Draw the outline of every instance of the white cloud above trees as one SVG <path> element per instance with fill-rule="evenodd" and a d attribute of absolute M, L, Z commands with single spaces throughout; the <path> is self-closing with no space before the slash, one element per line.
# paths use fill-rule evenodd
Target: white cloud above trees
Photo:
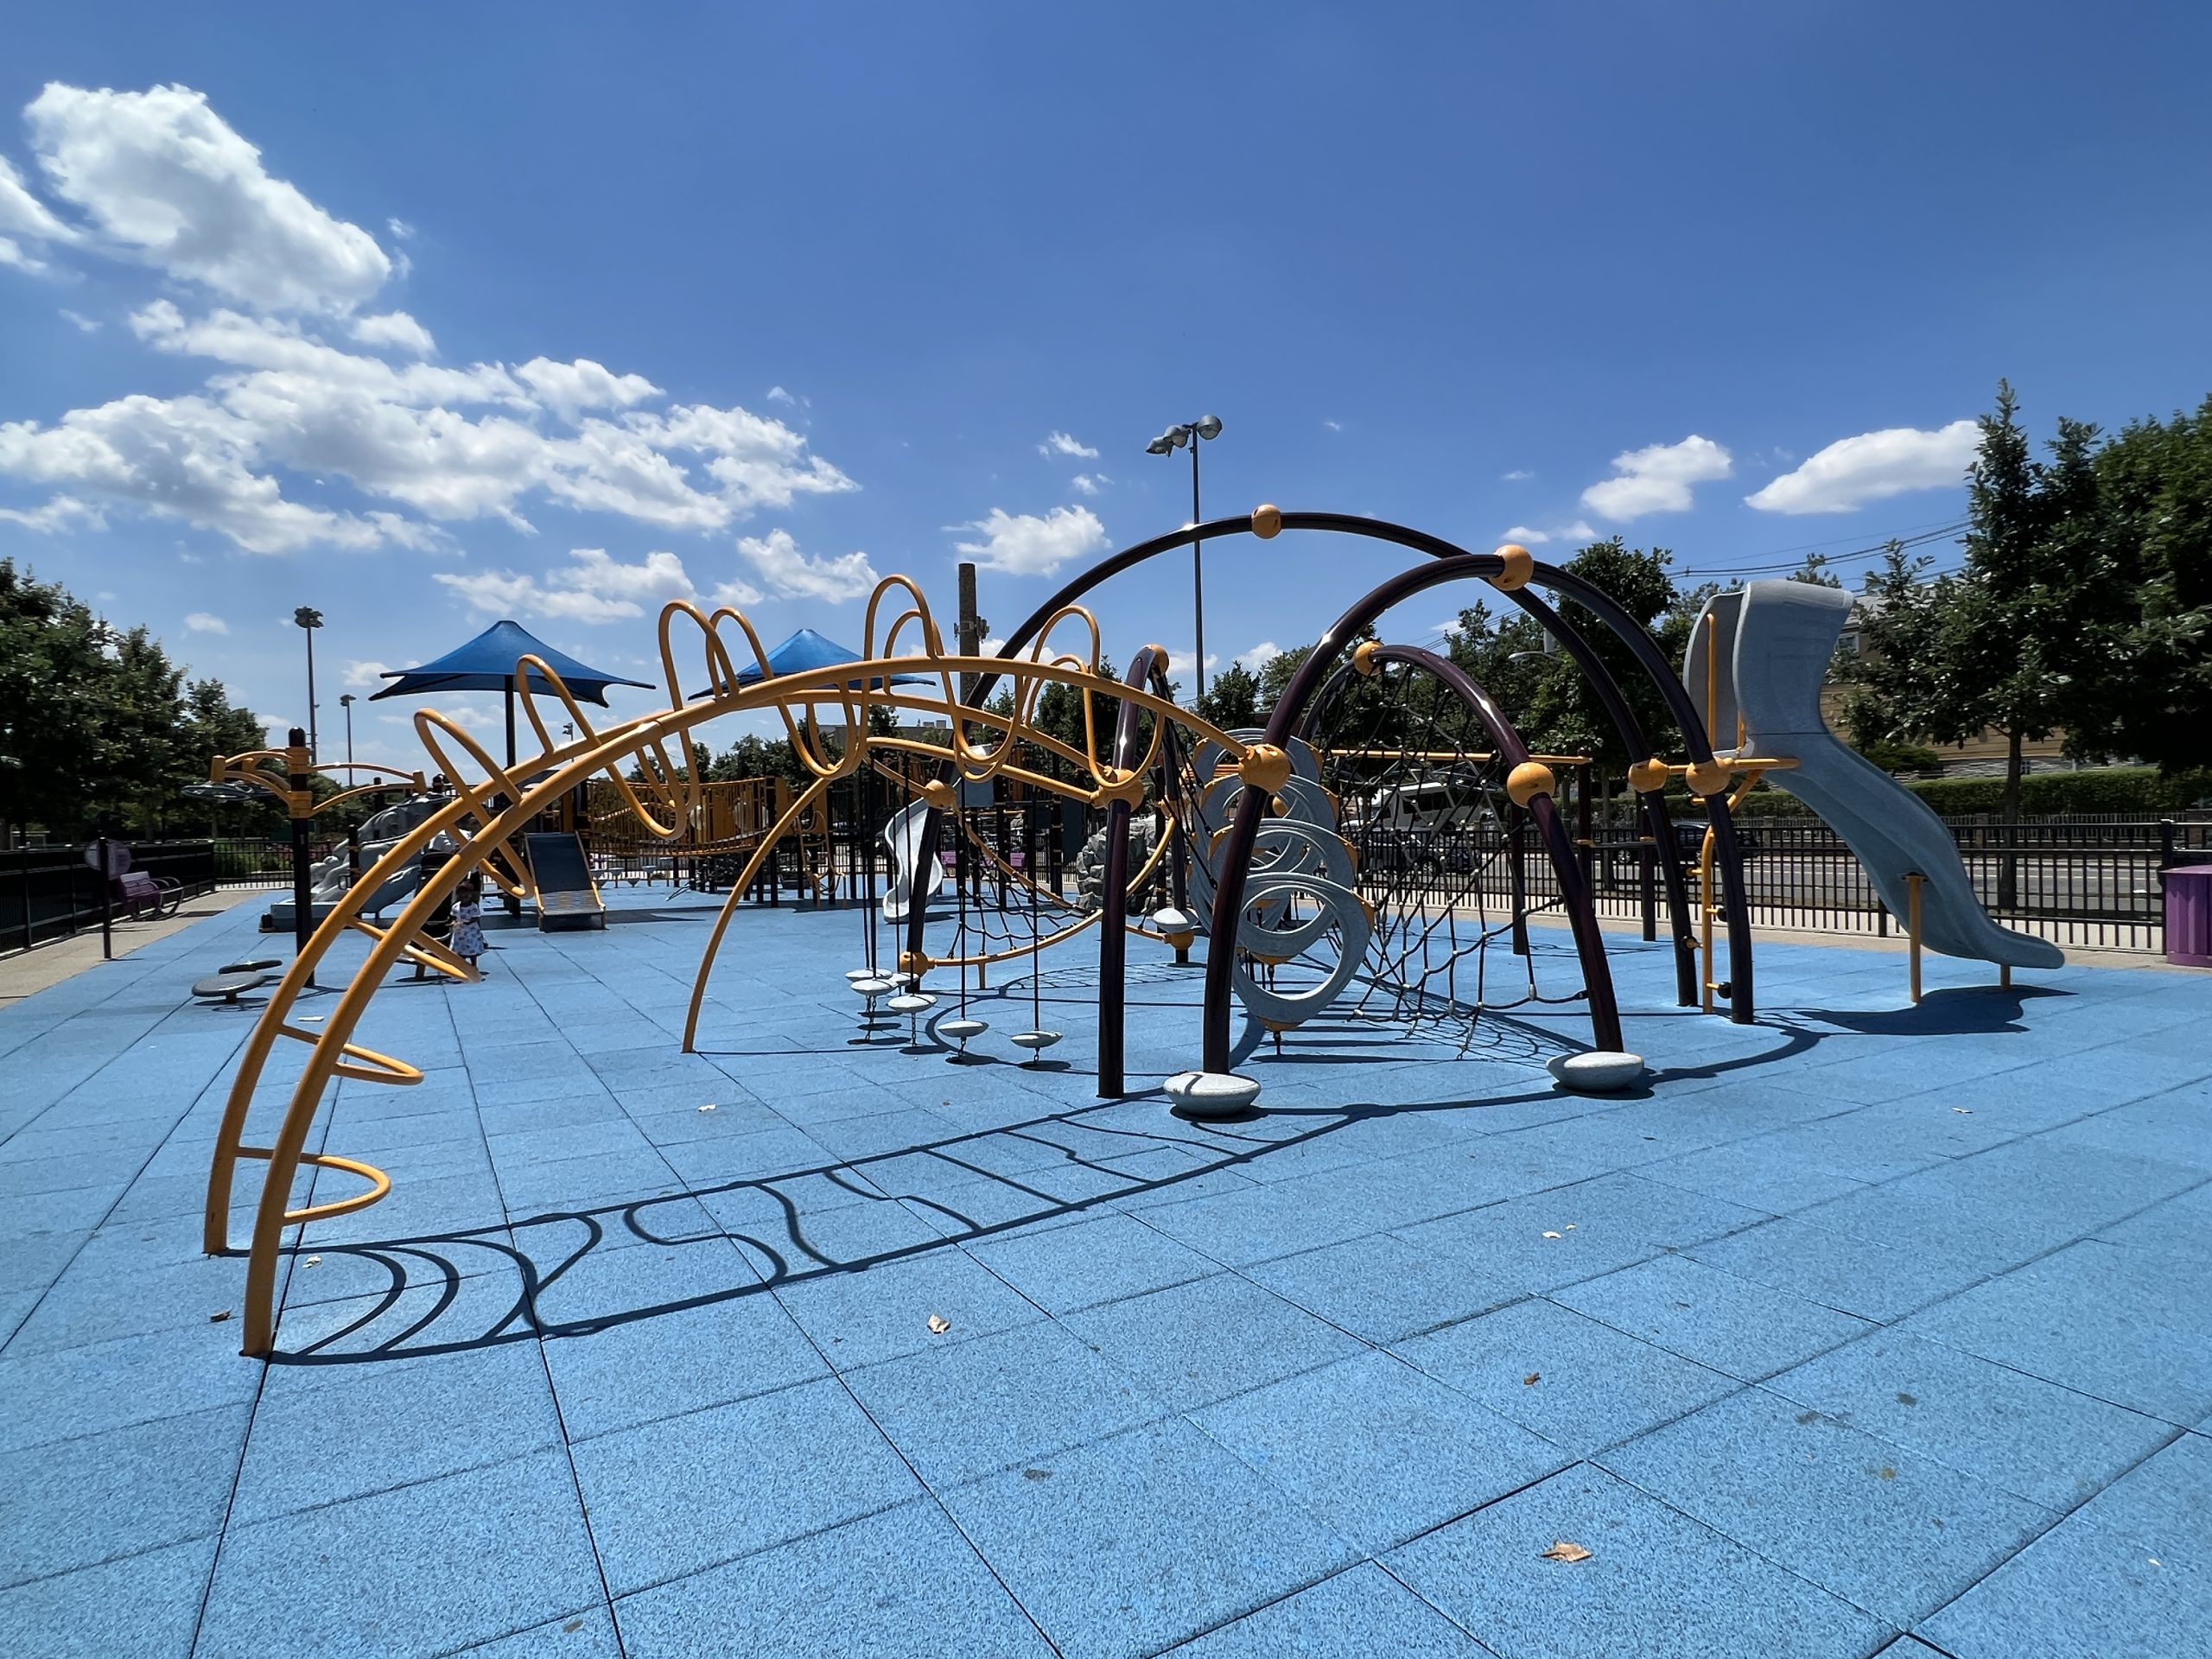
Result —
<path fill-rule="evenodd" d="M 641 617 L 674 599 L 702 601 L 713 605 L 757 603 L 763 596 L 760 590 L 734 579 L 703 592 L 695 584 L 680 556 L 665 550 L 649 552 L 639 562 L 626 564 L 599 548 L 571 549 L 569 563 L 541 575 L 505 569 L 465 573 L 436 572 L 432 578 L 485 616 L 550 619 L 594 625 Z"/>
<path fill-rule="evenodd" d="M 864 552 L 857 551 L 827 558 L 803 554 L 789 531 L 777 527 L 763 537 L 741 537 L 737 550 L 749 561 L 772 595 L 782 598 L 810 598 L 834 604 L 864 596 L 874 589 L 880 578 Z"/>
<path fill-rule="evenodd" d="M 46 505 L 4 508 L 14 521 L 48 530 L 116 507 L 216 531 L 251 552 L 441 546 L 451 524 L 492 518 L 528 531 L 537 504 L 617 517 L 658 529 L 709 533 L 805 496 L 853 491 L 855 484 L 782 422 L 737 407 L 670 404 L 650 379 L 585 359 L 437 365 L 431 331 L 406 310 L 370 308 L 405 265 L 365 230 L 334 216 L 264 167 L 259 151 L 189 88 L 94 92 L 52 84 L 24 111 L 43 200 L 24 173 L 0 161 L 0 261 L 33 271 L 60 257 L 146 264 L 166 278 L 169 290 L 130 316 L 132 334 L 153 352 L 208 361 L 206 382 L 181 395 L 130 394 L 50 417 L 0 423 L 0 477 L 54 492 Z M 323 494 L 334 479 L 349 485 L 358 499 Z M 408 232 L 388 220 L 394 249 Z"/>
<path fill-rule="evenodd" d="M 1974 420 L 1962 419 L 1932 430 L 1906 427 L 1878 430 L 1837 440 L 1745 499 L 1757 510 L 1794 515 L 1851 512 L 1867 503 L 1918 490 L 1960 486 L 1978 452 L 1980 429 Z"/>
<path fill-rule="evenodd" d="M 956 532 L 973 532 L 981 539 L 957 542 L 957 550 L 973 558 L 980 567 L 1021 575 L 1050 574 L 1069 560 L 1104 550 L 1109 541 L 1103 522 L 1087 506 L 1056 506 L 1042 515 L 1011 514 L 995 507 L 982 519 L 947 528 Z"/>
<path fill-rule="evenodd" d="M 1654 445 L 1619 454 L 1611 462 L 1616 476 L 1591 486 L 1581 493 L 1580 504 L 1585 509 L 1617 522 L 1627 522 L 1652 513 L 1688 511 L 1694 504 L 1694 485 L 1729 477 L 1733 461 L 1725 447 L 1694 433 L 1678 443 Z"/>

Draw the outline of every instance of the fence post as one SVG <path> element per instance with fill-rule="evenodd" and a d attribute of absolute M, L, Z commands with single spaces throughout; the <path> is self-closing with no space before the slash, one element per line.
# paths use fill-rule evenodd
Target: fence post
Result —
<path fill-rule="evenodd" d="M 1644 942 L 1656 942 L 1656 848 L 1655 840 L 1648 835 L 1640 837 L 1637 844 L 1639 871 L 1639 896 L 1642 938 Z"/>
<path fill-rule="evenodd" d="M 111 937 L 112 880 L 110 871 L 110 839 L 105 833 L 98 838 L 97 851 L 103 960 L 112 960 Z"/>

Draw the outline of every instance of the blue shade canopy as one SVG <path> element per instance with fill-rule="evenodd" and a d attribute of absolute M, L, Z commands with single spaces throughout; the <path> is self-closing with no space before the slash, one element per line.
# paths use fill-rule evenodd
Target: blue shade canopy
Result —
<path fill-rule="evenodd" d="M 445 656 L 418 667 L 386 672 L 383 677 L 395 683 L 375 693 L 370 700 L 457 690 L 512 691 L 519 688 L 515 671 L 518 658 L 526 653 L 541 658 L 558 674 L 570 693 L 581 701 L 606 706 L 605 688 L 616 684 L 649 689 L 651 684 L 596 670 L 543 642 L 513 620 L 502 620 Z M 534 670 L 529 674 L 527 689 L 534 694 L 550 694 L 553 687 Z"/>
<path fill-rule="evenodd" d="M 808 628 L 801 628 L 767 652 L 770 678 L 836 667 L 861 660 L 857 653 Z M 741 685 L 752 685 L 765 677 L 757 662 L 740 668 L 736 677 Z M 903 675 L 892 677 L 892 684 L 929 683 L 929 676 Z M 870 689 L 880 689 L 880 679 L 870 682 Z M 691 695 L 696 699 L 710 694 L 703 690 Z"/>

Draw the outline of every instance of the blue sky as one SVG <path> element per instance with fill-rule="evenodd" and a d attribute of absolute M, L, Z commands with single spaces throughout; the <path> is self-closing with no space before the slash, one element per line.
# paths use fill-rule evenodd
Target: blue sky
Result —
<path fill-rule="evenodd" d="M 1184 522 L 1187 467 L 1142 453 L 1161 425 L 1212 410 L 1227 427 L 1205 454 L 1209 512 L 1276 503 L 1378 513 L 1483 548 L 1520 529 L 1562 556 L 1588 531 L 1671 547 L 1692 571 L 1738 571 L 1955 521 L 1967 421 L 2009 375 L 2039 434 L 2062 412 L 2109 424 L 2197 402 L 2212 385 L 2212 131 L 2201 106 L 2212 27 L 2198 7 L 1628 5 L 1503 9 L 1209 4 L 1187 8 L 31 8 L 12 21 L 0 73 L 0 548 L 167 639 L 279 723 L 304 712 L 294 606 L 319 606 L 325 733 L 350 665 L 418 662 L 506 613 L 589 661 L 635 672 L 670 593 L 737 598 L 771 640 L 803 624 L 855 642 L 870 573 L 917 575 L 949 614 L 959 546 L 982 549 L 985 615 L 1010 624 L 1084 560 Z M 1290 536 L 1209 560 L 1207 648 L 1218 658 L 1306 641 L 1386 568 L 1380 553 Z M 1191 645 L 1187 565 L 1101 597 L 1110 648 Z M 362 753 L 410 753 L 385 705 L 355 711 Z M 1442 619 L 1423 612 L 1391 631 L 1426 638 Z"/>

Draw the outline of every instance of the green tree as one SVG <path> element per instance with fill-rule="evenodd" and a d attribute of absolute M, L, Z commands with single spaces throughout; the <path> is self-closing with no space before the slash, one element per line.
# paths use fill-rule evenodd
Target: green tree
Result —
<path fill-rule="evenodd" d="M 0 841 L 26 824 L 73 830 L 88 805 L 90 785 L 98 766 L 96 747 L 107 666 L 103 649 L 106 632 L 91 611 L 59 584 L 40 582 L 10 559 L 0 559 Z"/>
<path fill-rule="evenodd" d="M 1798 569 L 1791 573 L 1787 580 L 1840 589 L 1843 585 L 1841 580 L 1828 568 L 1830 561 L 1826 554 L 1817 551 L 1807 553 Z"/>
<path fill-rule="evenodd" d="M 1226 669 L 1216 675 L 1204 696 L 1198 699 L 1196 711 L 1201 717 L 1226 731 L 1262 724 L 1259 705 L 1260 681 L 1239 661 L 1232 661 Z"/>
<path fill-rule="evenodd" d="M 2107 550 L 2115 575 L 2120 618 L 2102 640 L 2103 654 L 2083 677 L 2083 692 L 2069 712 L 2069 726 L 2087 747 L 2152 761 L 2170 774 L 2212 764 L 2212 396 L 2194 413 L 2132 423 L 2099 451 L 2094 461 Z"/>
<path fill-rule="evenodd" d="M 32 823 L 60 836 L 99 826 L 140 836 L 158 834 L 180 810 L 180 793 L 187 785 L 206 780 L 212 758 L 265 746 L 259 721 L 231 705 L 226 689 L 213 678 L 191 682 L 148 629 L 114 630 L 59 584 L 41 582 L 11 560 L 0 558 L 0 840 Z M 271 814 L 257 805 L 214 813 L 195 807 L 189 817 L 234 829 L 263 824 Z"/>

